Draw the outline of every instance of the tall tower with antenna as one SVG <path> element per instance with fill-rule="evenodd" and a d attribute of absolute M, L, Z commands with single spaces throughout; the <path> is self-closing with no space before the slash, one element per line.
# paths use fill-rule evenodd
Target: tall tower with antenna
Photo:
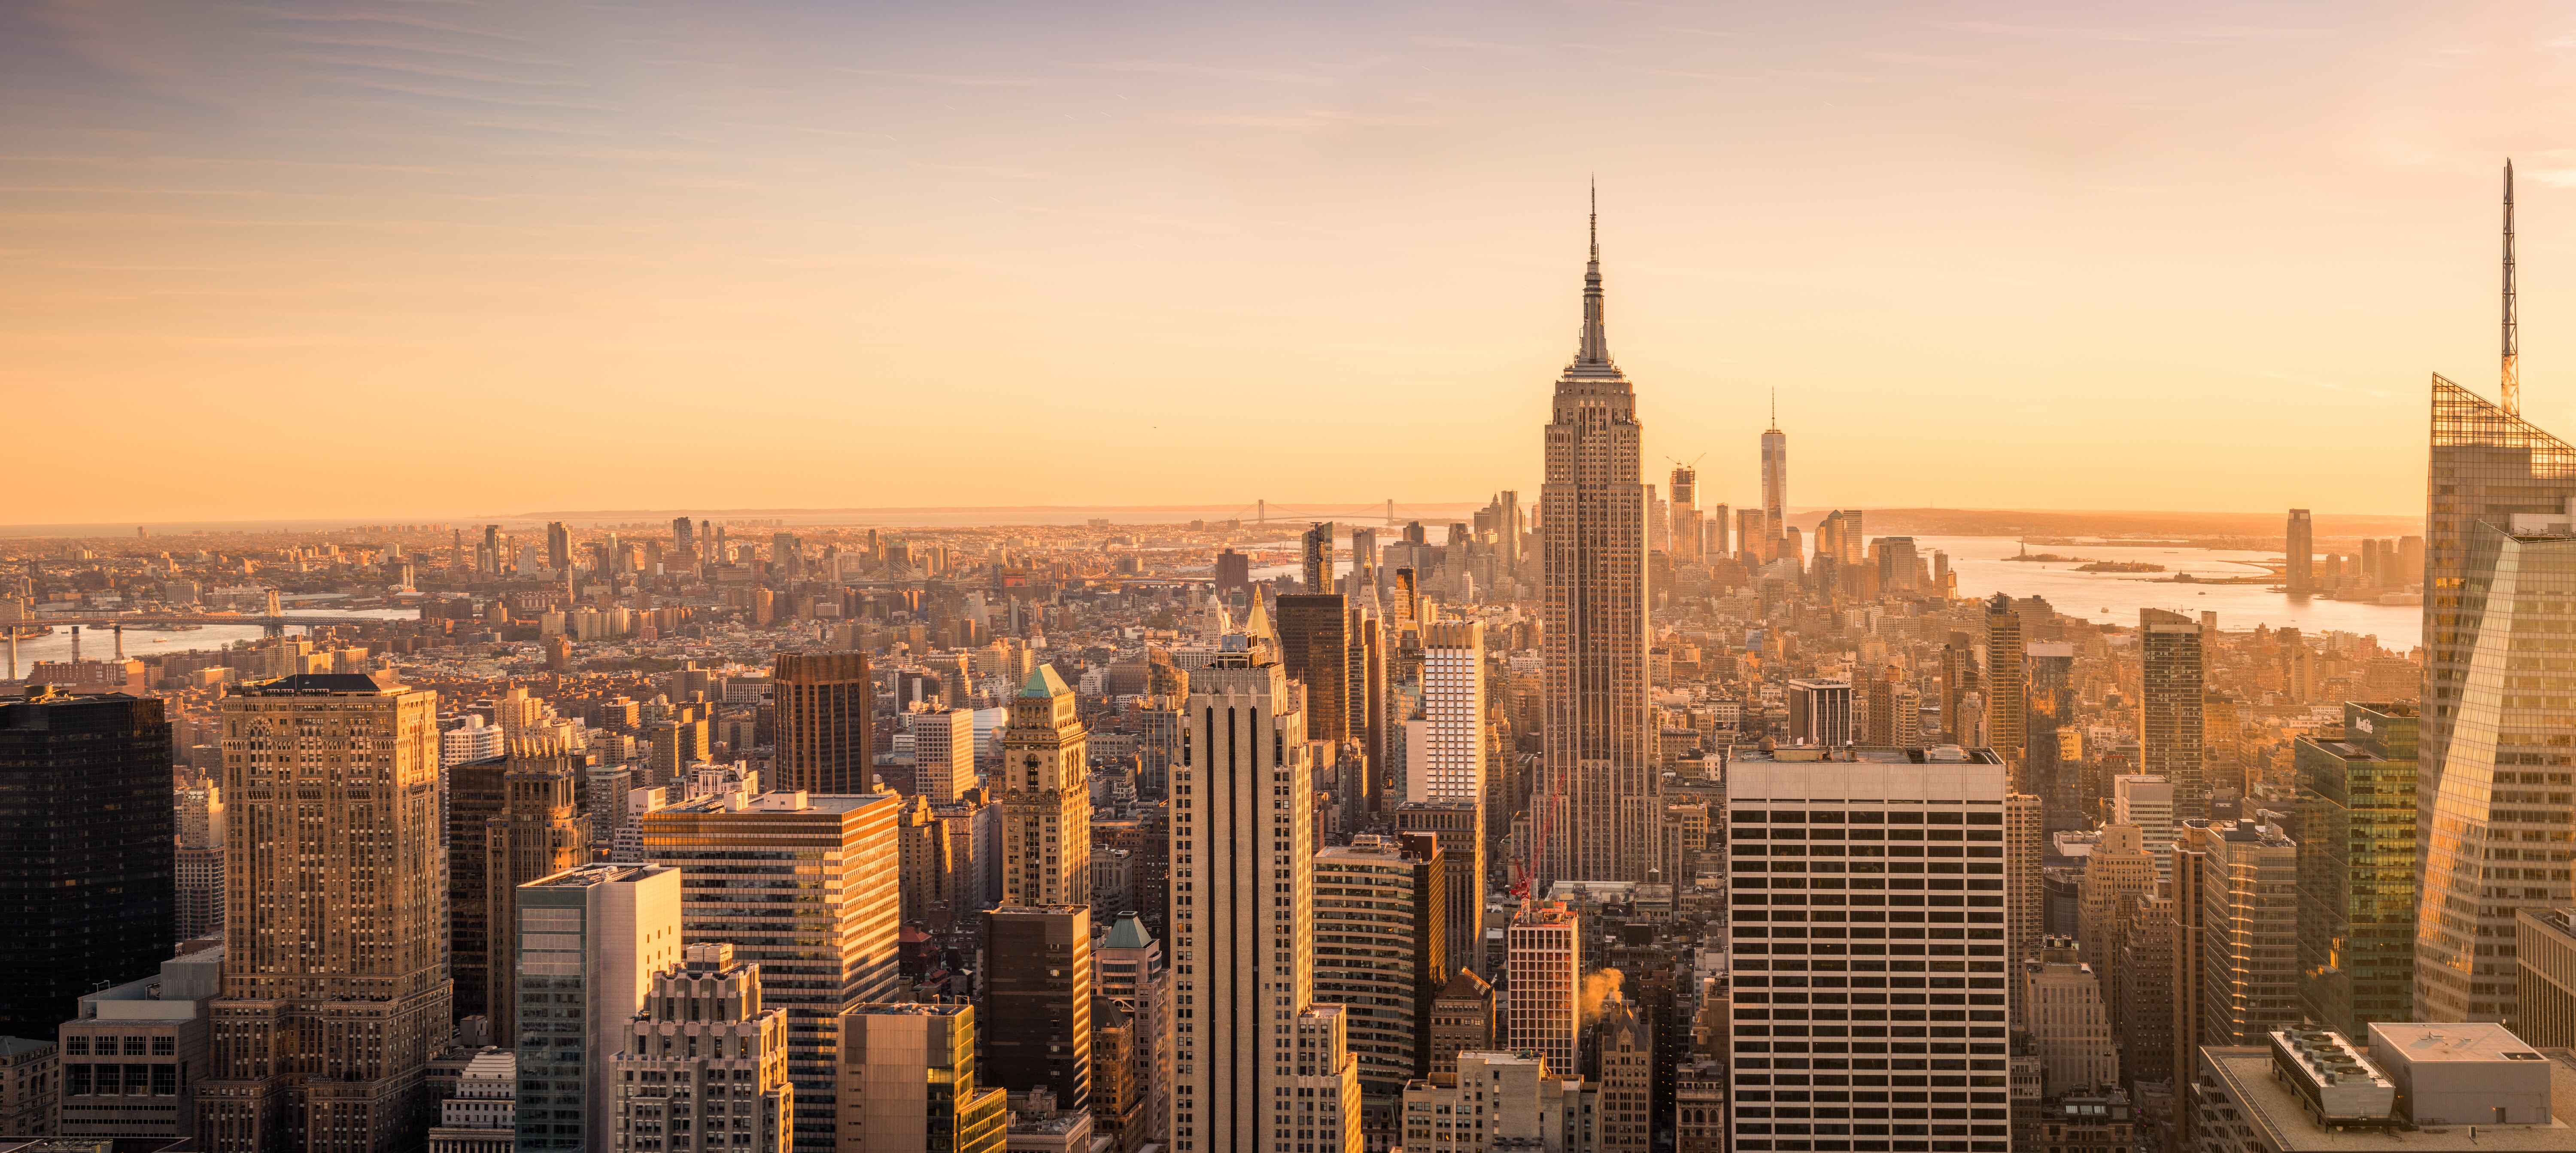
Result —
<path fill-rule="evenodd" d="M 1771 393 L 1771 425 L 1760 437 L 1761 496 L 1766 529 L 1772 541 L 1780 541 L 1786 533 L 1786 495 L 1788 476 L 1786 436 L 1777 424 L 1776 386 Z M 1766 549 L 1766 555 L 1776 554 L 1777 550 Z"/>
<path fill-rule="evenodd" d="M 2501 406 L 2507 415 L 2519 415 L 2518 316 L 2516 277 L 2513 168 L 2509 157 L 2504 166 L 2503 209 L 2501 354 Z"/>

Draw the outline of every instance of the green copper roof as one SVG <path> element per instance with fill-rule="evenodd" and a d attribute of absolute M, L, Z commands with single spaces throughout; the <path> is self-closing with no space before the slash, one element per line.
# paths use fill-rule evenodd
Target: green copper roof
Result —
<path fill-rule="evenodd" d="M 1152 938 L 1136 916 L 1131 914 L 1120 918 L 1106 937 L 1103 947 L 1111 949 L 1140 949 L 1152 945 Z"/>
<path fill-rule="evenodd" d="M 1018 694 L 1022 698 L 1049 698 L 1071 692 L 1049 663 L 1039 662 Z"/>

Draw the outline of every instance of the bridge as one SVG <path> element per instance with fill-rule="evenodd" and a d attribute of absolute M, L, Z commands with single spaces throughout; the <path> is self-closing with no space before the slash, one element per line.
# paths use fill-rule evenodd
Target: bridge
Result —
<path fill-rule="evenodd" d="M 321 627 L 410 618 L 369 617 L 290 613 L 272 614 L 182 614 L 162 613 L 74 615 L 33 613 L 13 622 L 0 622 L 0 628 L 12 624 L 106 628 L 133 627 L 146 629 L 178 625 L 225 625 L 258 626 L 273 630 L 289 627 Z"/>

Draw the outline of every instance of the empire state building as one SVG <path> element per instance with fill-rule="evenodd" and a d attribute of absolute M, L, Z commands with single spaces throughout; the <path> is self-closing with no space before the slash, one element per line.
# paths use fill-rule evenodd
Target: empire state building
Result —
<path fill-rule="evenodd" d="M 1557 880 L 1643 880 L 1655 861 L 1661 814 L 1648 702 L 1647 490 L 1641 478 L 1641 434 L 1632 386 L 1607 353 L 1595 209 L 1578 351 L 1555 385 L 1551 421 L 1545 428 L 1545 476 L 1541 494 L 1544 578 L 1544 754 L 1538 810 L 1536 880 L 1542 889 Z"/>

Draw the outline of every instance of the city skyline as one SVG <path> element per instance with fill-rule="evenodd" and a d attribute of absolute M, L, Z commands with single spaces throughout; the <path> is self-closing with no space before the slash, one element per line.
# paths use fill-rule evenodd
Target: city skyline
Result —
<path fill-rule="evenodd" d="M 651 4 L 617 17 L 491 9 L 206 8 L 34 5 L 0 16 L 0 93 L 49 114 L 0 131 L 18 181 L 0 194 L 14 258 L 0 285 L 22 319 L 0 332 L 0 381 L 31 428 L 93 427 L 104 394 L 167 414 L 120 437 L 24 437 L 14 445 L 45 521 L 437 516 L 554 507 L 1006 504 L 1039 495 L 1007 475 L 929 483 L 909 449 L 968 431 L 987 450 L 1109 461 L 1056 479 L 1047 498 L 1111 506 L 1277 486 L 1342 503 L 1536 486 L 1527 430 L 1544 403 L 1512 385 L 1559 355 L 1578 180 L 1601 174 L 1608 242 L 1623 254 L 1625 368 L 1663 386 L 1644 455 L 1700 460 L 1704 503 L 1754 504 L 1760 413 L 1775 386 L 1809 494 L 1838 506 L 2020 507 L 2033 474 L 2065 508 L 2405 510 L 2422 372 L 2484 382 L 2494 361 L 2494 165 L 2518 154 L 2532 420 L 2576 424 L 2552 366 L 2570 304 L 2553 272 L 2576 262 L 2564 148 L 2519 126 L 2549 121 L 2566 16 L 2512 4 L 2457 19 L 2338 8 L 2246 21 L 2210 7 L 2131 26 L 2027 12 L 1743 16 L 1726 28 L 1648 10 L 1369 11 L 1326 22 L 1220 8 L 1162 20 L 1122 11 L 1078 30 L 1037 16 L 974 32 L 939 14 L 771 6 L 719 25 Z M 445 413 L 498 412 L 584 433 L 531 449 L 453 429 L 437 445 L 454 483 L 413 493 L 354 486 Z M 1267 415 L 1279 433 L 1337 449 L 1257 462 L 1225 450 L 1231 406 L 1199 404 L 1210 382 L 1242 395 L 1299 395 Z M 757 435 L 768 468 L 631 469 L 627 459 L 716 461 Z M 1931 467 L 1907 467 L 1909 447 L 1950 438 L 2002 449 Z M 1321 435 L 1363 405 L 1389 452 Z M 985 404 L 959 425 L 931 397 Z M 876 45 L 887 67 L 836 50 Z M 1528 68 L 1559 57 L 1613 67 Z"/>

